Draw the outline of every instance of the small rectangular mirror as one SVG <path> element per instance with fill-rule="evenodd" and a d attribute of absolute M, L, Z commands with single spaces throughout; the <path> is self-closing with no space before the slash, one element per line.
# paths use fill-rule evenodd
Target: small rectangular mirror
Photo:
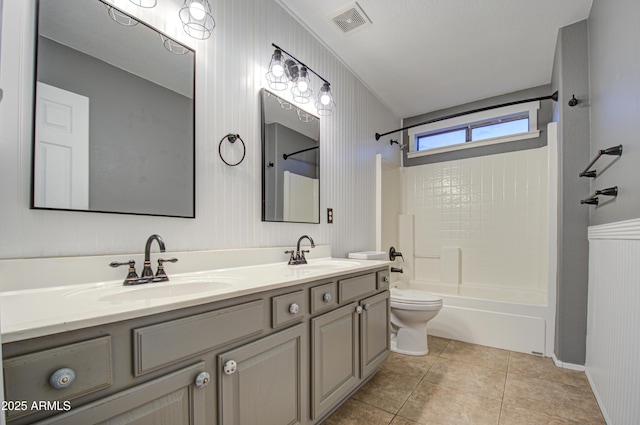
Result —
<path fill-rule="evenodd" d="M 54 209 L 169 216 L 195 218 L 195 155 L 194 120 L 195 52 L 110 5 L 98 0 L 38 0 L 36 86 L 34 104 L 34 132 L 32 208 Z"/>
<path fill-rule="evenodd" d="M 319 118 L 297 107 L 290 102 L 262 88 L 261 93 L 262 115 L 262 221 L 316 223 L 320 223 L 320 131 Z"/>

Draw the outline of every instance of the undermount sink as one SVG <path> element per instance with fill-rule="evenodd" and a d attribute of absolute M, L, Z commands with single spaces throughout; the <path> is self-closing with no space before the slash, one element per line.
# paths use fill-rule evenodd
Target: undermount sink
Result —
<path fill-rule="evenodd" d="M 196 276 L 177 276 L 168 281 L 162 282 L 127 286 L 121 285 L 97 285 L 92 287 L 71 292 L 66 296 L 73 297 L 91 296 L 100 301 L 108 302 L 119 301 L 136 301 L 148 299 L 155 299 L 177 297 L 216 291 L 233 287 L 236 284 L 246 281 L 245 278 L 236 276 L 200 273 L 196 273 Z"/>

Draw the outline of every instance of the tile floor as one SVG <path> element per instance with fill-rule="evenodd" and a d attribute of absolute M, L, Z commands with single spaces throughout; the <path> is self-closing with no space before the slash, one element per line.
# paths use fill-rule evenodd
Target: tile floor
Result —
<path fill-rule="evenodd" d="M 370 425 L 462 424 L 483 425 L 553 425 L 606 424 L 584 373 L 555 367 L 551 359 L 435 337 L 429 337 L 430 352 L 427 356 L 415 357 L 392 353 L 375 376 L 322 424 L 329 425 L 365 424 Z"/>

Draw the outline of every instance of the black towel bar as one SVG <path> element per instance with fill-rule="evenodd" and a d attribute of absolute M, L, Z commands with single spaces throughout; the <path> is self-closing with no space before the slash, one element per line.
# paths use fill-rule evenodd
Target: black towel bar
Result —
<path fill-rule="evenodd" d="M 622 145 L 617 145 L 619 146 L 612 147 L 602 150 L 598 150 L 597 154 L 594 158 L 580 174 L 579 172 L 579 177 L 591 177 L 596 178 L 596 170 L 589 170 L 599 158 L 603 155 L 614 155 L 621 156 L 623 149 Z"/>
<path fill-rule="evenodd" d="M 612 187 L 600 190 L 596 190 L 593 195 L 588 198 L 584 199 L 580 201 L 581 204 L 598 205 L 599 201 L 598 195 L 600 195 L 616 197 L 618 194 L 618 186 Z"/>

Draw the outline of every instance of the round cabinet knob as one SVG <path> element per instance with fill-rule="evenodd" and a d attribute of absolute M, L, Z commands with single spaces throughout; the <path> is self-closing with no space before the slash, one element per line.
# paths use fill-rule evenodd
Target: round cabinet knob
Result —
<path fill-rule="evenodd" d="M 364 309 L 360 306 L 357 306 L 355 311 L 357 314 L 361 314 L 363 310 Z"/>
<path fill-rule="evenodd" d="M 294 303 L 289 306 L 289 312 L 292 314 L 296 314 L 299 312 L 300 308 L 298 304 Z"/>
<path fill-rule="evenodd" d="M 224 368 L 223 369 L 225 374 L 230 375 L 234 374 L 237 370 L 237 363 L 233 360 L 229 360 L 224 364 Z"/>
<path fill-rule="evenodd" d="M 363 307 L 365 311 L 368 311 L 370 309 L 370 305 L 368 303 L 363 306 Z"/>
<path fill-rule="evenodd" d="M 390 279 L 388 275 L 387 277 L 386 274 L 383 279 L 383 280 L 385 283 L 389 283 Z"/>
<path fill-rule="evenodd" d="M 201 373 L 197 375 L 194 383 L 197 388 L 203 388 L 207 386 L 210 381 L 210 374 L 206 372 L 201 372 Z"/>
<path fill-rule="evenodd" d="M 323 296 L 323 301 L 326 303 L 330 302 L 332 299 L 332 297 L 330 293 L 325 293 Z"/>
<path fill-rule="evenodd" d="M 74 382 L 75 378 L 75 373 L 72 369 L 68 368 L 62 368 L 55 371 L 51 376 L 49 380 L 50 386 L 54 389 L 59 390 L 67 388 Z"/>

